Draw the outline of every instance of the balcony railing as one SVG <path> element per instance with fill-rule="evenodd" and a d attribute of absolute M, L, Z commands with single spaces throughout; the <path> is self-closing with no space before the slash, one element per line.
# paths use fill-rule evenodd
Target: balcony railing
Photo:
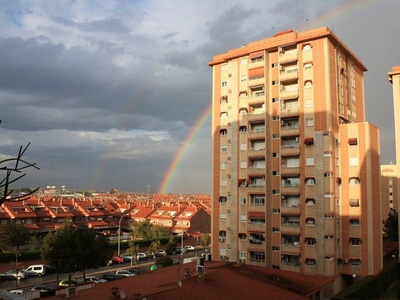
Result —
<path fill-rule="evenodd" d="M 284 226 L 296 227 L 300 227 L 301 225 L 300 221 L 284 221 L 286 222 L 282 222 L 281 225 Z"/>

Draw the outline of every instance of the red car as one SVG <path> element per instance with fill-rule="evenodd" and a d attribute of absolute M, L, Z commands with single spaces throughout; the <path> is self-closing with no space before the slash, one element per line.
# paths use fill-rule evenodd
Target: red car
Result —
<path fill-rule="evenodd" d="M 118 256 L 114 256 L 112 259 L 112 263 L 115 264 L 113 263 L 117 263 L 119 264 L 124 262 L 124 259 L 122 257 Z"/>

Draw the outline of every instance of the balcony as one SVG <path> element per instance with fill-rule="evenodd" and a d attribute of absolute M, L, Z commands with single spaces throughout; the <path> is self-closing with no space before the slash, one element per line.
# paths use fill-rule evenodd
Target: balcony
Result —
<path fill-rule="evenodd" d="M 286 182 L 282 182 L 281 187 L 281 192 L 282 194 L 286 193 L 291 194 L 300 193 L 300 183 L 298 182 L 290 183 Z"/>
<path fill-rule="evenodd" d="M 279 54 L 279 62 L 281 65 L 284 64 L 297 61 L 298 59 L 298 54 L 297 50 L 284 51 L 283 49 L 282 49 Z"/>
<path fill-rule="evenodd" d="M 265 81 L 264 76 L 260 76 L 258 77 L 254 78 L 250 78 L 249 77 L 248 84 L 250 87 L 254 86 L 258 86 L 266 84 L 265 83 Z"/>
<path fill-rule="evenodd" d="M 263 138 L 265 137 L 265 127 L 257 127 L 255 128 L 251 128 L 249 132 L 248 131 L 248 136 L 252 138 L 258 138 L 256 137 Z"/>
<path fill-rule="evenodd" d="M 280 91 L 280 98 L 281 100 L 290 99 L 298 98 L 299 96 L 299 90 L 298 86 L 296 87 L 288 88 L 282 87 Z"/>
<path fill-rule="evenodd" d="M 292 80 L 297 79 L 299 75 L 298 74 L 298 69 L 295 69 L 285 70 L 285 68 L 282 69 L 284 70 L 280 72 L 280 74 L 279 78 L 280 82 L 283 82 Z"/>
<path fill-rule="evenodd" d="M 265 120 L 265 111 L 263 110 L 257 110 L 252 112 L 247 115 L 248 122 L 259 121 Z"/>
<path fill-rule="evenodd" d="M 298 156 L 300 153 L 300 146 L 298 141 L 289 142 L 291 141 L 284 142 L 284 140 L 282 140 L 281 145 L 281 156 L 285 156 L 289 155 Z M 287 167 L 284 165 L 282 165 L 282 167 Z"/>
<path fill-rule="evenodd" d="M 247 170 L 247 174 L 250 175 L 264 175 L 265 173 L 265 167 L 251 166 L 249 166 Z"/>
<path fill-rule="evenodd" d="M 300 203 L 296 205 L 286 206 L 281 206 L 281 213 L 290 214 L 296 214 L 298 215 L 301 211 Z"/>
<path fill-rule="evenodd" d="M 281 252 L 291 253 L 295 254 L 299 254 L 301 253 L 301 249 L 300 244 L 299 242 L 295 243 L 282 243 L 281 246 Z"/>
<path fill-rule="evenodd" d="M 289 221 L 282 222 L 281 225 L 281 232 L 287 234 L 300 234 L 301 232 L 301 226 L 300 221 L 293 221 L 287 220 Z"/>

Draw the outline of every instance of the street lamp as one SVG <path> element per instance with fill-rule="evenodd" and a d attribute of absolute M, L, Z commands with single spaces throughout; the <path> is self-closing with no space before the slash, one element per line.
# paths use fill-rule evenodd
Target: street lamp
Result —
<path fill-rule="evenodd" d="M 121 228 L 121 224 L 123 217 L 124 217 L 129 213 L 127 212 L 121 216 L 119 221 L 118 234 L 118 256 L 120 256 L 120 244 Z"/>
<path fill-rule="evenodd" d="M 357 274 L 356 276 L 356 274 L 352 274 L 353 280 L 353 285 L 356 281 Z"/>

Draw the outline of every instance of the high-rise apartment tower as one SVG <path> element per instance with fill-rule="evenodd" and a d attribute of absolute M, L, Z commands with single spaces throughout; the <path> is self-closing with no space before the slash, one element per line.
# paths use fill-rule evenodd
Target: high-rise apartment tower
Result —
<path fill-rule="evenodd" d="M 286 31 L 215 56 L 209 64 L 212 68 L 213 148 L 212 173 L 212 250 L 213 258 L 286 270 L 302 273 L 333 276 L 338 279 L 337 286 L 341 285 L 339 280 L 376 274 L 382 269 L 382 219 L 380 213 L 380 164 L 379 129 L 365 121 L 364 78 L 365 66 L 327 27 L 302 32 Z"/>

